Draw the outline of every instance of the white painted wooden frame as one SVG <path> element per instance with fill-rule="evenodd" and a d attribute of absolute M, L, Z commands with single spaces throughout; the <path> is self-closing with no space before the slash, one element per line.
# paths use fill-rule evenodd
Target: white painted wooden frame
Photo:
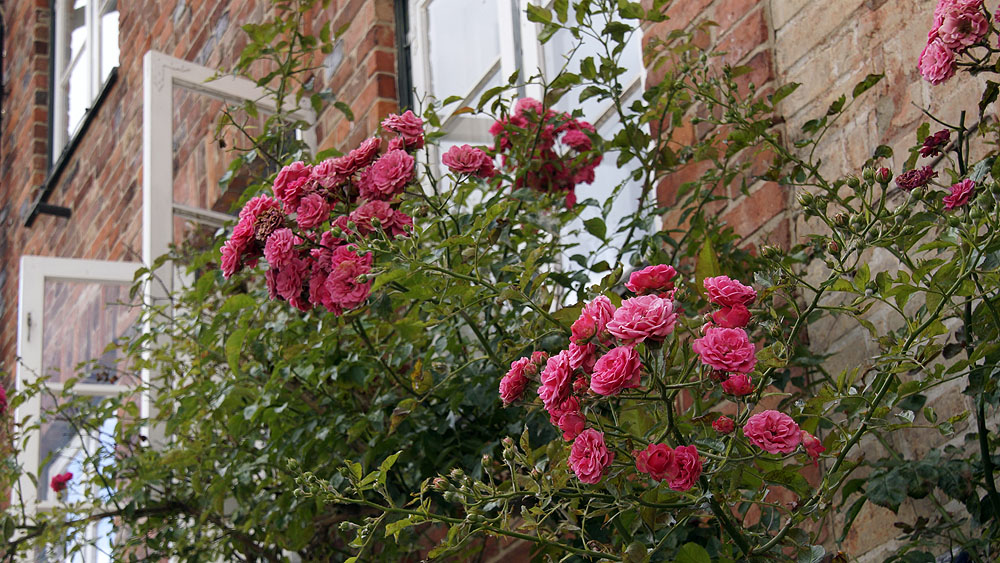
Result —
<path fill-rule="evenodd" d="M 44 297 L 46 281 L 56 281 L 131 285 L 136 271 L 143 266 L 139 263 L 73 259 L 24 255 L 21 259 L 18 296 L 18 337 L 17 352 L 19 359 L 16 372 L 16 387 L 21 389 L 41 374 L 43 353 L 42 338 L 44 331 Z M 19 486 L 22 501 L 28 514 L 47 507 L 38 504 L 38 491 L 27 474 L 38 476 L 40 469 L 40 435 L 38 431 L 31 431 L 19 437 L 24 440 L 21 478 Z M 25 425 L 37 424 L 41 411 L 41 397 L 35 394 L 16 409 L 15 418 L 22 432 Z M 128 386 L 109 384 L 77 383 L 73 389 L 76 394 L 98 396 L 111 395 L 128 390 Z M 49 382 L 47 386 L 54 391 L 62 391 L 61 383 Z M 41 488 L 48 483 L 38 483 Z"/>
<path fill-rule="evenodd" d="M 167 253 L 174 238 L 174 217 L 179 216 L 200 224 L 218 227 L 235 218 L 223 213 L 180 204 L 173 201 L 173 95 L 175 86 L 237 105 L 251 99 L 264 112 L 274 113 L 279 109 L 273 97 L 249 79 L 230 75 L 221 75 L 215 70 L 152 50 L 145 54 L 143 61 L 143 169 L 142 177 L 143 262 L 150 266 L 158 257 Z M 175 288 L 176 274 L 171 264 L 166 262 L 153 273 L 161 281 L 145 285 L 146 304 L 163 304 Z M 303 100 L 302 105 L 281 108 L 289 112 L 293 118 L 313 125 L 301 133 L 301 138 L 314 154 L 317 146 L 315 130 L 316 114 Z M 150 443 L 154 447 L 166 444 L 162 428 L 148 428 Z M 147 416 L 155 415 L 153 396 L 143 395 L 141 410 Z M 142 383 L 151 389 L 150 383 L 159 376 L 144 369 Z"/>

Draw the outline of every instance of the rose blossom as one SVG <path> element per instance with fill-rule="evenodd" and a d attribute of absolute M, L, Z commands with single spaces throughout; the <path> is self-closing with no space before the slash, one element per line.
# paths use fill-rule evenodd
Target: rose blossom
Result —
<path fill-rule="evenodd" d="M 548 354 L 543 351 L 535 351 L 530 355 L 531 363 L 539 367 L 544 365 L 548 359 Z"/>
<path fill-rule="evenodd" d="M 571 327 L 571 342 L 584 343 L 595 336 L 599 337 L 606 329 L 606 325 L 612 318 L 616 309 L 608 297 L 601 295 L 582 307 L 580 316 Z"/>
<path fill-rule="evenodd" d="M 457 174 L 471 174 L 483 178 L 489 178 L 496 174 L 492 159 L 481 149 L 466 144 L 459 146 L 452 146 L 442 157 L 442 162 L 453 172 Z"/>
<path fill-rule="evenodd" d="M 581 345 L 575 343 L 571 343 L 568 348 L 571 369 L 580 369 L 589 374 L 593 370 L 596 359 L 596 344 L 590 343 Z"/>
<path fill-rule="evenodd" d="M 540 375 L 541 384 L 538 389 L 538 394 L 551 414 L 551 409 L 557 407 L 569 396 L 572 371 L 568 350 L 564 350 L 549 358 Z"/>
<path fill-rule="evenodd" d="M 403 139 L 407 149 L 418 149 L 424 147 L 424 141 L 423 120 L 415 115 L 411 110 L 408 110 L 401 115 L 390 114 L 381 124 L 385 131 L 399 133 Z"/>
<path fill-rule="evenodd" d="M 633 348 L 625 346 L 619 346 L 606 353 L 596 362 L 590 384 L 590 388 L 593 392 L 606 396 L 614 395 L 626 388 L 637 388 L 640 384 L 640 369 L 641 365 L 638 353 Z"/>
<path fill-rule="evenodd" d="M 728 434 L 734 431 L 735 427 L 734 421 L 730 418 L 726 416 L 721 416 L 712 422 L 712 426 L 715 431 L 721 434 Z"/>
<path fill-rule="evenodd" d="M 677 315 L 673 310 L 673 305 L 670 300 L 661 298 L 655 295 L 645 295 L 628 299 L 623 302 L 621 307 L 616 310 L 612 319 L 605 325 L 609 333 L 621 340 L 623 344 L 630 345 L 642 342 L 647 339 L 655 341 L 661 341 L 673 331 Z"/>
<path fill-rule="evenodd" d="M 334 173 L 334 177 L 330 178 L 330 185 L 322 184 L 327 188 L 349 178 L 357 171 L 369 165 L 375 159 L 381 140 L 377 136 L 364 140 L 356 149 L 351 150 L 348 154 L 332 160 L 331 168 Z"/>
<path fill-rule="evenodd" d="M 948 142 L 950 138 L 950 130 L 946 129 L 943 129 L 925 138 L 920 149 L 920 155 L 923 157 L 932 157 L 941 154 L 942 149 Z"/>
<path fill-rule="evenodd" d="M 306 274 L 309 268 L 309 264 L 304 260 L 294 255 L 278 269 L 276 274 L 275 287 L 276 292 L 282 297 L 290 302 L 297 299 L 301 295 Z"/>
<path fill-rule="evenodd" d="M 283 167 L 274 180 L 272 188 L 276 198 L 286 204 L 290 210 L 297 207 L 299 197 L 301 196 L 301 187 L 311 174 L 311 166 L 301 161 L 296 161 L 289 165 Z"/>
<path fill-rule="evenodd" d="M 268 238 L 264 248 L 264 257 L 272 267 L 280 268 L 295 256 L 295 246 L 301 244 L 302 240 L 298 237 L 289 228 L 281 228 L 274 231 Z"/>
<path fill-rule="evenodd" d="M 740 372 L 731 376 L 720 384 L 725 393 L 740 397 L 748 395 L 753 392 L 754 386 L 749 376 Z"/>
<path fill-rule="evenodd" d="M 354 252 L 353 247 L 344 245 L 336 248 L 331 257 L 330 272 L 325 282 L 325 289 L 327 293 L 327 300 L 324 304 L 330 310 L 336 312 L 355 308 L 365 301 L 370 293 L 371 285 L 371 280 L 359 281 L 359 277 L 365 276 L 370 271 L 373 258 L 371 252 L 361 256 Z"/>
<path fill-rule="evenodd" d="M 678 274 L 672 266 L 659 264 L 650 266 L 638 271 L 632 272 L 628 280 L 625 284 L 626 288 L 636 294 L 651 293 L 657 293 L 663 291 L 668 291 L 674 288 L 673 278 Z"/>
<path fill-rule="evenodd" d="M 58 493 L 66 489 L 67 484 L 73 477 L 73 473 L 69 472 L 64 473 L 55 475 L 50 482 L 50 486 L 53 491 Z"/>
<path fill-rule="evenodd" d="M 360 197 L 371 200 L 389 200 L 402 191 L 406 184 L 412 180 L 414 171 L 414 158 L 402 150 L 394 150 L 386 153 L 362 174 L 360 182 Z"/>
<path fill-rule="evenodd" d="M 669 480 L 668 485 L 672 490 L 679 491 L 685 491 L 692 488 L 700 476 L 702 471 L 702 464 L 696 448 L 693 444 L 688 446 L 680 446 L 674 449 L 674 464 L 676 468 L 673 476 Z"/>
<path fill-rule="evenodd" d="M 933 171 L 932 166 L 925 166 L 919 169 L 915 168 L 902 173 L 896 179 L 896 183 L 899 188 L 910 191 L 916 188 L 926 186 L 932 178 L 937 177 L 937 172 Z"/>
<path fill-rule="evenodd" d="M 584 429 L 586 418 L 577 410 L 567 412 L 560 417 L 557 425 L 559 429 L 563 431 L 563 440 L 568 441 L 574 440 Z"/>
<path fill-rule="evenodd" d="M 971 179 L 965 179 L 951 186 L 951 194 L 942 198 L 945 205 L 945 209 L 954 209 L 966 205 L 970 200 L 974 190 L 975 182 Z"/>
<path fill-rule="evenodd" d="M 636 468 L 639 472 L 648 474 L 652 478 L 657 481 L 661 481 L 670 477 L 674 470 L 674 460 L 673 449 L 669 446 L 665 444 L 650 444 L 645 450 L 636 453 Z"/>
<path fill-rule="evenodd" d="M 936 11 L 935 26 L 937 35 L 949 49 L 960 51 L 979 42 L 987 33 L 989 26 L 985 16 L 981 13 L 981 2 L 962 3 L 958 2 L 944 6 L 940 12 Z"/>
<path fill-rule="evenodd" d="M 595 484 L 601 481 L 606 470 L 611 464 L 615 455 L 606 448 L 603 433 L 591 428 L 582 431 L 576 438 L 573 443 L 568 461 L 569 466 L 581 482 L 589 484 Z"/>
<path fill-rule="evenodd" d="M 654 480 L 661 481 L 667 480 L 670 488 L 676 491 L 685 491 L 691 489 L 698 479 L 702 470 L 701 461 L 695 446 L 679 446 L 675 450 L 664 444 L 650 444 L 645 451 L 637 453 L 636 466 L 638 471 L 649 474 Z"/>
<path fill-rule="evenodd" d="M 953 51 L 947 47 L 940 38 L 935 38 L 927 43 L 918 60 L 918 68 L 923 78 L 934 85 L 941 84 L 953 76 L 956 70 L 955 59 Z"/>
<path fill-rule="evenodd" d="M 221 249 L 221 268 L 224 278 L 228 279 L 239 269 L 241 256 L 241 250 L 231 238 L 225 242 Z"/>
<path fill-rule="evenodd" d="M 822 444 L 819 439 L 808 432 L 802 429 L 801 434 L 801 441 L 803 448 L 809 457 L 812 458 L 814 465 L 818 465 L 818 458 L 822 452 L 826 451 L 826 449 Z"/>
<path fill-rule="evenodd" d="M 561 142 L 579 152 L 585 152 L 591 150 L 592 146 L 592 140 L 582 130 L 576 129 L 571 129 L 565 133 L 561 139 Z"/>
<path fill-rule="evenodd" d="M 767 410 L 750 417 L 743 428 L 743 433 L 753 444 L 770 453 L 791 453 L 802 442 L 801 430 L 791 417 L 783 413 L 772 410 Z"/>
<path fill-rule="evenodd" d="M 707 292 L 708 300 L 714 304 L 724 307 L 732 307 L 736 305 L 741 305 L 746 306 L 752 303 L 756 299 L 757 295 L 754 289 L 724 275 L 704 279 L 703 284 Z"/>
<path fill-rule="evenodd" d="M 529 381 L 527 375 L 534 372 L 538 369 L 530 362 L 530 358 L 524 357 L 511 363 L 510 369 L 502 378 L 499 385 L 499 393 L 505 407 L 506 406 L 520 399 Z"/>
<path fill-rule="evenodd" d="M 311 193 L 302 198 L 296 212 L 297 214 L 296 221 L 300 228 L 305 229 L 311 229 L 317 226 L 327 219 L 329 215 L 330 209 L 329 205 L 323 197 L 315 193 Z"/>
<path fill-rule="evenodd" d="M 560 420 L 567 414 L 581 411 L 578 399 L 573 396 L 568 396 L 557 404 L 546 405 L 546 409 L 549 415 L 550 423 L 560 428 Z"/>
<path fill-rule="evenodd" d="M 8 405 L 8 399 L 4 387 L 0 384 L 0 416 L 6 412 Z"/>
<path fill-rule="evenodd" d="M 746 326 L 750 320 L 751 316 L 747 308 L 743 304 L 738 304 L 731 307 L 726 307 L 717 311 L 712 314 L 712 321 L 717 325 L 724 328 L 741 328 Z"/>
<path fill-rule="evenodd" d="M 733 328 L 710 327 L 702 338 L 695 340 L 692 346 L 695 352 L 700 355 L 702 363 L 722 371 L 745 373 L 752 371 L 756 363 L 755 349 L 744 330 Z"/>
<path fill-rule="evenodd" d="M 366 201 L 360 205 L 353 211 L 349 214 L 349 220 L 355 224 L 358 231 L 361 235 L 366 235 L 376 230 L 373 220 L 377 219 L 381 228 L 389 232 L 394 222 L 394 212 L 389 203 L 384 201 L 374 200 L 376 201 Z"/>

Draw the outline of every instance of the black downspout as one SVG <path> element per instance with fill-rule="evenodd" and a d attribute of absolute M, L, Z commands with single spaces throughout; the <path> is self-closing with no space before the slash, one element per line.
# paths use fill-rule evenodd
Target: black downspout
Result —
<path fill-rule="evenodd" d="M 410 52 L 410 47 L 408 39 L 409 33 L 409 11 L 408 6 L 409 0 L 395 0 L 394 4 L 395 18 L 395 34 L 397 49 L 397 89 L 399 108 L 401 112 L 414 107 L 413 100 L 413 93 L 412 70 Z"/>

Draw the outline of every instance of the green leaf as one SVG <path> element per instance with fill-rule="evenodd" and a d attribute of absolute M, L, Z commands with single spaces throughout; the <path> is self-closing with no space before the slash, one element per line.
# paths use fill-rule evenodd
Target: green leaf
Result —
<path fill-rule="evenodd" d="M 868 74 L 865 79 L 858 83 L 854 88 L 852 94 L 853 98 L 856 98 L 879 82 L 884 76 L 884 74 Z"/>
<path fill-rule="evenodd" d="M 889 508 L 894 512 L 898 511 L 899 505 L 906 499 L 907 480 L 900 471 L 880 469 L 873 473 L 869 478 L 866 494 L 868 499 L 877 505 Z"/>
<path fill-rule="evenodd" d="M 696 286 L 700 294 L 706 295 L 703 283 L 706 278 L 715 277 L 720 275 L 720 268 L 717 256 L 712 245 L 711 239 L 706 239 L 704 245 L 699 253 L 696 269 Z"/>
<path fill-rule="evenodd" d="M 341 111 L 349 121 L 354 121 L 354 115 L 349 105 L 342 101 L 334 101 L 334 107 Z"/>
<path fill-rule="evenodd" d="M 233 332 L 227 339 L 225 345 L 225 350 L 226 358 L 231 370 L 235 374 L 240 374 L 239 362 L 243 344 L 245 340 L 248 329 L 242 328 Z"/>
<path fill-rule="evenodd" d="M 550 23 L 552 18 L 549 10 L 534 4 L 528 4 L 526 5 L 527 17 L 529 21 L 537 23 Z"/>
<path fill-rule="evenodd" d="M 584 221 L 584 225 L 588 233 L 589 233 L 603 241 L 606 240 L 606 226 L 603 220 L 599 217 L 594 217 Z"/>
<path fill-rule="evenodd" d="M 388 524 L 385 527 L 385 537 L 393 536 L 394 538 L 398 540 L 399 533 L 404 529 L 424 521 L 423 517 L 415 515 L 411 515 L 407 517 Z"/>
<path fill-rule="evenodd" d="M 553 3 L 553 8 L 556 14 L 557 18 L 560 23 L 566 23 L 568 19 L 568 8 L 569 4 L 568 0 L 555 0 Z"/>
<path fill-rule="evenodd" d="M 677 552 L 675 560 L 674 558 L 675 563 L 711 563 L 711 557 L 705 548 L 695 543 L 685 543 Z"/>
<path fill-rule="evenodd" d="M 798 558 L 798 563 L 819 563 L 824 560 L 826 553 L 824 546 L 814 545 L 810 547 L 809 553 L 804 554 Z"/>
<path fill-rule="evenodd" d="M 802 84 L 793 82 L 780 86 L 769 98 L 772 105 L 777 105 L 782 100 L 794 92 Z"/>

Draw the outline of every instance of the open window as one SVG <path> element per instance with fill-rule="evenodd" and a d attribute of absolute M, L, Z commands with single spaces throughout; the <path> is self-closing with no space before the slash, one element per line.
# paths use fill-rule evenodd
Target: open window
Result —
<path fill-rule="evenodd" d="M 130 303 L 129 292 L 140 263 L 100 261 L 23 255 L 20 266 L 18 324 L 18 364 L 16 378 L 17 389 L 38 385 L 39 391 L 18 407 L 15 417 L 19 428 L 26 429 L 20 461 L 24 470 L 17 488 L 25 509 L 29 514 L 50 509 L 61 502 L 100 498 L 100 494 L 85 494 L 78 487 L 79 477 L 98 470 L 84 461 L 100 451 L 108 453 L 115 448 L 116 416 L 109 417 L 89 429 L 74 428 L 63 415 L 53 414 L 69 396 L 92 402 L 130 392 L 139 379 L 131 365 L 112 346 L 138 330 L 139 310 Z M 87 548 L 68 559 L 85 563 L 107 561 L 114 528 L 109 519 L 93 522 L 84 532 Z M 77 478 L 69 484 L 61 500 L 49 487 L 52 476 L 71 471 Z M 47 558 L 61 558 L 66 554 L 46 554 Z M 37 477 L 37 484 L 30 478 L 29 474 Z"/>

